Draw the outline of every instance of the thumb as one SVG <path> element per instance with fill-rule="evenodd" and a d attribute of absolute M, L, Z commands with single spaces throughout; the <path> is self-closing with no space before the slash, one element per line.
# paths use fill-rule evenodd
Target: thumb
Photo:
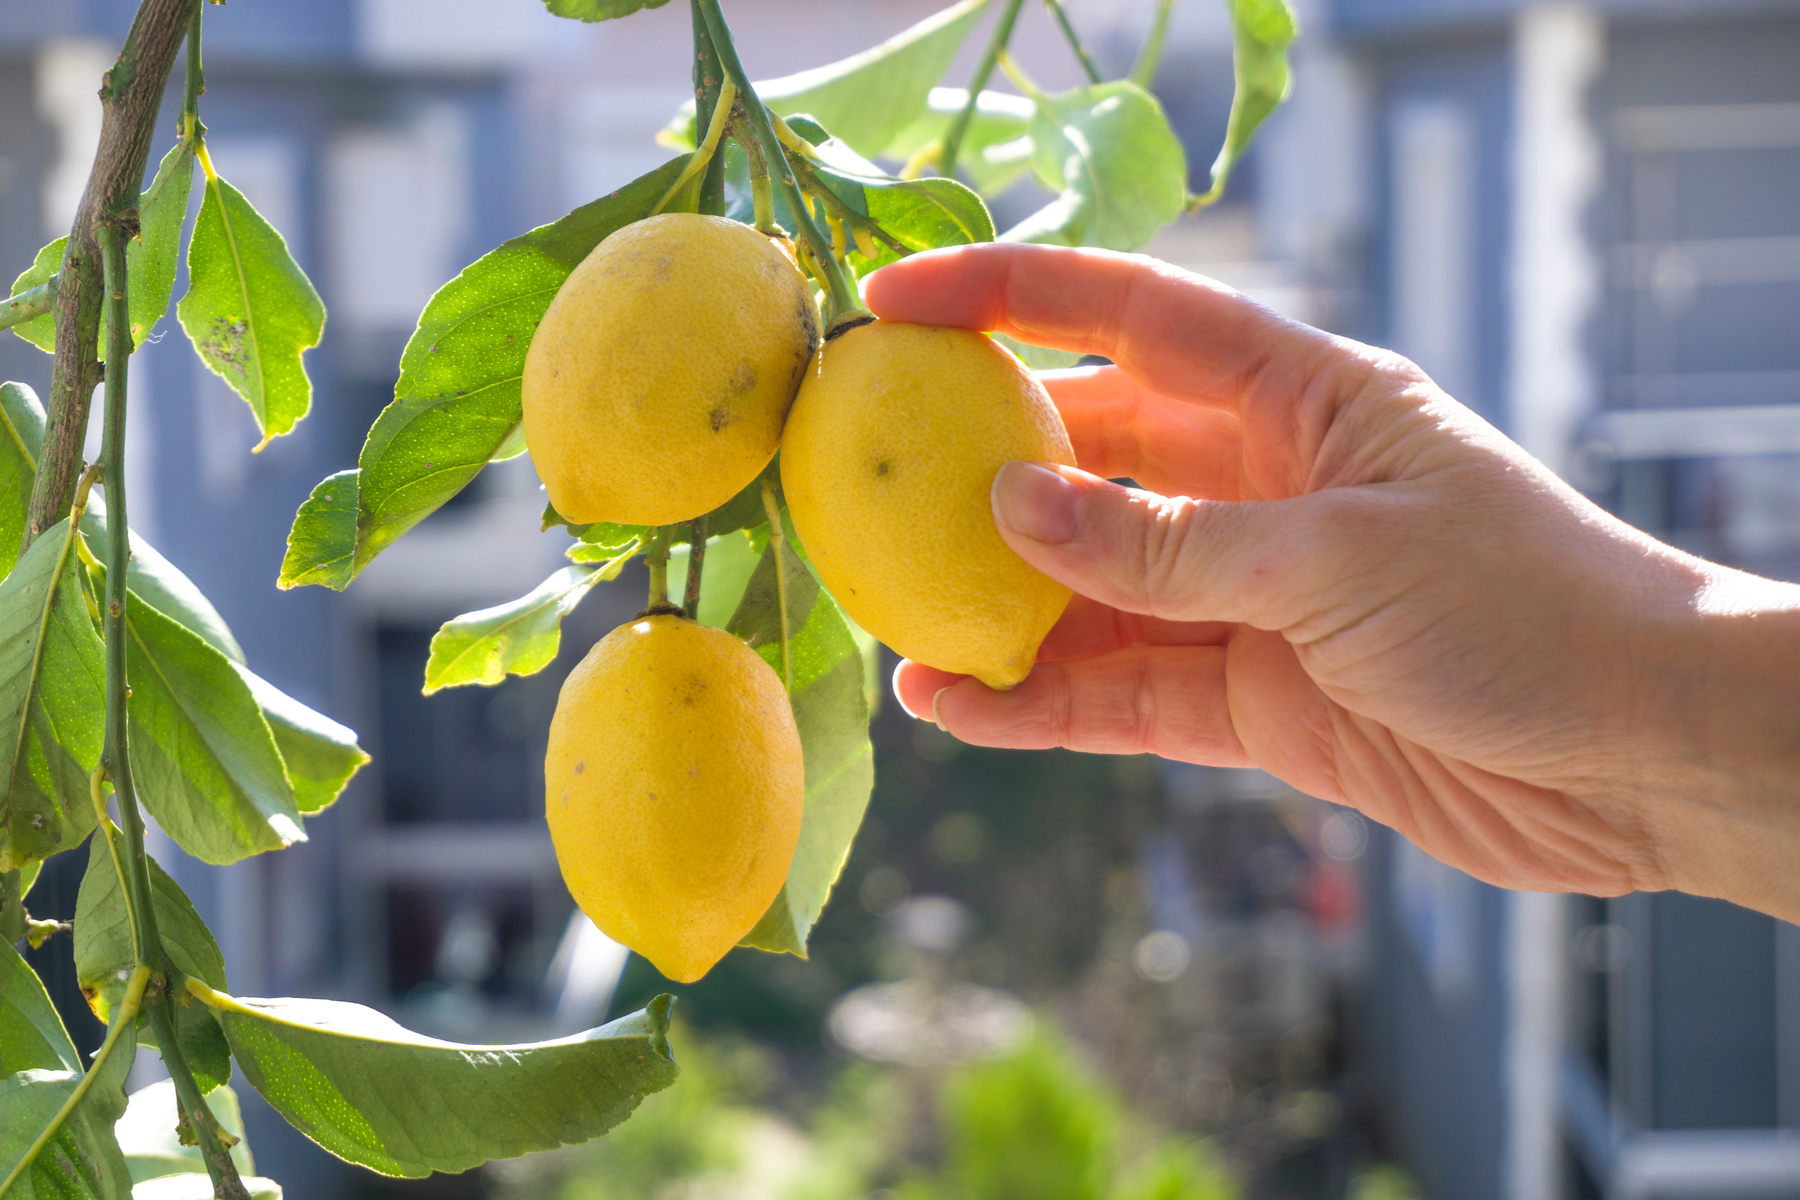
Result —
<path fill-rule="evenodd" d="M 1313 557 L 1306 552 L 1317 496 L 1273 501 L 1226 502 L 1170 497 L 1122 486 L 1071 467 L 1016 461 L 1002 465 L 990 489 L 993 514 L 1002 537 L 1028 563 L 1083 595 L 1117 609 L 1170 620 L 1243 622 L 1265 629 L 1282 629 L 1300 618 L 1297 601 L 1304 591 L 1296 575 Z"/>

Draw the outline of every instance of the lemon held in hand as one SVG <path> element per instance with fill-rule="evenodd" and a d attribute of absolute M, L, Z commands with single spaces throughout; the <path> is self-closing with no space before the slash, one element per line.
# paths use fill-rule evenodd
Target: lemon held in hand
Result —
<path fill-rule="evenodd" d="M 776 451 L 784 418 L 818 339 L 818 317 L 812 294 L 788 247 L 733 219 L 695 214 L 662 214 L 628 225 L 603 240 L 568 276 L 539 325 L 527 354 L 522 383 L 524 434 L 536 468 L 557 511 L 570 521 L 658 525 L 693 519 L 722 504 L 757 477 Z"/>
<path fill-rule="evenodd" d="M 729 634 L 674 615 L 654 615 L 620 626 L 595 645 L 564 682 L 550 730 L 545 765 L 547 818 L 562 874 L 579 906 L 604 933 L 641 954 L 673 981 L 694 982 L 755 926 L 783 887 L 797 844 L 805 795 L 801 743 L 781 679 L 751 648 Z"/>
<path fill-rule="evenodd" d="M 828 340 L 816 356 L 789 415 L 782 443 L 782 482 L 794 526 L 823 582 L 858 624 L 899 653 L 940 669 L 975 676 L 993 688 L 1010 688 L 1029 674 L 1039 645 L 1066 607 L 1071 592 L 1021 560 L 1002 540 L 991 515 L 989 493 L 997 469 L 1011 459 L 1075 464 L 1069 438 L 1045 389 L 1017 358 L 991 339 L 972 331 L 875 321 Z"/>

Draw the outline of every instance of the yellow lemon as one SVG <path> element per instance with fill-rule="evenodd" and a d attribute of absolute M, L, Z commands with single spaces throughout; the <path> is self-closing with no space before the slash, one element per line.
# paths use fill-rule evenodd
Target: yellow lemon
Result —
<path fill-rule="evenodd" d="M 816 356 L 790 413 L 782 441 L 781 480 L 796 530 L 822 580 L 857 624 L 908 658 L 945 670 L 975 676 L 993 688 L 1011 688 L 1030 672 L 1038 646 L 1065 608 L 1071 592 L 1022 561 L 1002 540 L 991 516 L 989 492 L 998 467 L 1011 459 L 1075 464 L 1067 432 L 1041 383 L 1010 352 L 978 332 L 876 321 L 852 329 L 828 341 Z"/>
<path fill-rule="evenodd" d="M 789 247 L 735 220 L 696 214 L 662 214 L 628 225 L 603 240 L 565 280 L 532 338 L 522 378 L 523 428 L 531 456 L 556 510 L 569 521 L 659 525 L 692 519 L 718 507 L 757 477 L 775 453 L 786 412 L 818 340 L 817 305 Z"/>
<path fill-rule="evenodd" d="M 564 682 L 549 733 L 545 767 L 547 818 L 561 871 L 577 903 L 604 933 L 644 956 L 667 977 L 685 983 L 699 979 L 755 926 L 783 887 L 798 842 L 804 796 L 801 743 L 781 679 L 754 651 L 733 636 L 675 615 L 653 615 L 617 628 L 595 645 Z"/>

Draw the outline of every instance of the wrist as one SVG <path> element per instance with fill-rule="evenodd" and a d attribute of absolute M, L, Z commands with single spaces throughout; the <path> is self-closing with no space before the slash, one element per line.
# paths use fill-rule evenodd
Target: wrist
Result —
<path fill-rule="evenodd" d="M 1671 885 L 1693 893 L 1718 897 L 1792 920 L 1800 920 L 1800 587 L 1709 564 L 1674 628 L 1653 631 L 1646 675 L 1663 715 L 1644 730 L 1655 743 L 1646 760 L 1650 805 L 1657 811 L 1658 841 Z"/>

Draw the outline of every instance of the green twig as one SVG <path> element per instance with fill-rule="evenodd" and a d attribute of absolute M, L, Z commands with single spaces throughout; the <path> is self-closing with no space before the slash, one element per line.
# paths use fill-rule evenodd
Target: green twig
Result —
<path fill-rule="evenodd" d="M 56 301 L 57 337 L 40 466 L 34 484 L 24 540 L 27 544 L 67 514 L 81 463 L 91 395 L 101 373 L 95 352 L 102 320 L 102 266 L 98 235 L 100 224 L 136 206 L 155 126 L 174 56 L 202 0 L 143 0 L 117 60 L 101 82 L 102 123 L 99 144 L 64 254 Z"/>
<path fill-rule="evenodd" d="M 992 74 L 1000 55 L 1007 46 L 1024 0 L 1006 0 L 1006 5 L 1001 12 L 987 46 L 970 81 L 968 99 L 945 136 L 938 164 L 939 173 L 947 177 L 953 177 L 962 142 L 973 119 L 980 95 Z"/>
<path fill-rule="evenodd" d="M 673 526 L 660 526 L 654 530 L 643 554 L 649 575 L 649 587 L 646 613 L 656 610 L 669 608 L 667 569 Z"/>
<path fill-rule="evenodd" d="M 81 1102 L 113 1051 L 122 1032 L 134 1024 L 150 974 L 147 964 L 139 963 L 132 972 L 127 982 L 125 993 L 110 1025 L 103 1043 L 72 1093 L 12 1169 L 4 1181 L 0 1181 L 0 1197 L 6 1196 L 16 1182 L 31 1165 Z"/>
<path fill-rule="evenodd" d="M 828 329 L 844 318 L 865 313 L 852 286 L 833 260 L 829 241 L 812 220 L 764 106 L 739 59 L 718 0 L 695 0 L 697 12 L 701 15 L 724 70 L 735 81 L 741 94 L 740 101 L 753 137 L 792 212 L 800 238 L 811 250 L 826 297 L 824 317 Z"/>
<path fill-rule="evenodd" d="M 702 572 L 706 550 L 708 519 L 704 514 L 690 524 L 690 555 L 688 563 L 683 606 L 688 618 L 698 621 L 698 606 L 700 601 Z"/>
<path fill-rule="evenodd" d="M 193 140 L 204 136 L 205 128 L 198 118 L 198 99 L 205 91 L 201 49 L 202 43 L 201 35 L 203 7 L 196 7 L 191 18 L 186 37 L 186 55 L 181 130 L 182 138 Z"/>
<path fill-rule="evenodd" d="M 735 89 L 728 79 L 719 94 L 720 103 L 715 107 L 704 138 L 691 156 L 688 163 L 652 209 L 652 214 L 660 213 L 675 195 L 692 180 L 694 176 L 710 167 L 718 145 L 729 123 L 730 107 Z"/>
<path fill-rule="evenodd" d="M 690 0 L 693 53 L 692 77 L 695 90 L 697 129 L 709 128 L 715 119 L 726 78 L 715 51 L 697 0 Z M 723 215 L 725 211 L 725 164 L 723 155 L 713 155 L 702 181 L 697 211 L 703 214 Z M 733 104 L 728 101 L 724 106 L 728 114 Z"/>
<path fill-rule="evenodd" d="M 1157 0 L 1157 7 L 1150 27 L 1128 78 L 1139 86 L 1147 90 L 1152 87 L 1159 64 L 1170 21 L 1174 0 Z"/>
<path fill-rule="evenodd" d="M 1104 81 L 1074 28 L 1060 0 L 1044 0 L 1045 5 L 1050 11 L 1088 78 L 1090 83 L 1097 85 Z"/>
<path fill-rule="evenodd" d="M 0 330 L 29 321 L 50 311 L 55 305 L 61 275 L 53 274 L 46 282 L 9 298 L 0 309 Z"/>
<path fill-rule="evenodd" d="M 138 962 L 163 977 L 151 998 L 150 1017 L 183 1114 L 193 1128 L 218 1200 L 250 1200 L 178 1042 L 167 981 L 179 978 L 160 941 L 144 845 L 144 823 L 136 801 L 128 737 L 127 627 L 129 536 L 124 472 L 128 367 L 132 350 L 124 248 L 125 233 L 119 219 L 113 217 L 99 225 L 107 354 L 104 384 L 104 423 L 101 469 L 108 502 L 105 625 L 106 689 L 105 768 L 114 788 L 125 845 L 122 860 L 128 903 L 137 910 L 134 932 Z"/>
<path fill-rule="evenodd" d="M 784 687 L 791 696 L 793 688 L 793 677 L 791 655 L 791 636 L 783 555 L 785 539 L 779 508 L 772 483 L 765 478 L 761 486 L 762 503 L 769 521 L 770 543 L 774 558 Z"/>

